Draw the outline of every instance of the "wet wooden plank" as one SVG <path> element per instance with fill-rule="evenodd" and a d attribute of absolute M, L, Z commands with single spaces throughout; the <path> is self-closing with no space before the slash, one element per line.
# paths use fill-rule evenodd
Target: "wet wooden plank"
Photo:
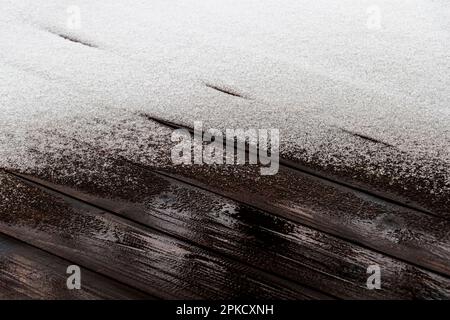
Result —
<path fill-rule="evenodd" d="M 322 231 L 425 268 L 449 276 L 450 273 L 450 221 L 400 206 L 391 204 L 351 189 L 347 189 L 323 182 L 290 169 L 280 169 L 279 175 L 268 177 L 258 177 L 257 169 L 248 169 L 254 172 L 249 174 L 244 168 L 233 168 L 233 174 L 225 167 L 204 168 L 200 167 L 184 168 L 180 167 L 174 168 L 166 167 L 163 171 L 180 180 L 255 207 L 312 227 Z M 253 179 L 242 178 L 253 174 Z"/>
<path fill-rule="evenodd" d="M 67 267 L 75 263 L 60 258 L 7 236 L 0 233 L 0 299 L 48 299 L 52 300 L 61 299 L 152 299 L 152 297 L 127 286 L 92 272 L 81 267 L 81 289 L 77 290 L 68 290 L 66 283 L 68 275 L 66 273 Z"/>
<path fill-rule="evenodd" d="M 171 142 L 170 135 L 159 137 L 157 153 L 153 146 L 141 145 L 139 155 L 144 154 L 146 149 L 151 156 L 156 152 L 159 156 L 157 165 L 141 156 L 132 161 L 148 169 L 160 170 L 192 185 L 212 191 L 231 199 L 257 208 L 362 246 L 450 277 L 450 220 L 438 217 L 394 204 L 368 194 L 285 167 L 281 167 L 279 173 L 273 176 L 261 176 L 257 166 L 198 165 L 190 166 L 175 166 L 171 163 L 170 156 Z M 72 139 L 74 149 L 55 156 L 51 154 L 39 154 L 52 164 L 43 170 L 36 170 L 33 174 L 57 184 L 80 187 L 83 191 L 103 194 L 107 196 L 111 192 L 115 196 L 131 202 L 138 197 L 132 186 L 137 176 L 132 169 L 121 164 L 115 169 L 119 160 L 117 150 L 113 152 L 92 147 L 89 143 L 79 141 L 77 147 L 76 140 Z M 130 177 L 123 180 L 123 175 Z"/>
<path fill-rule="evenodd" d="M 193 299 L 257 298 L 262 299 L 327 299 L 327 295 L 265 272 L 257 268 L 242 264 L 192 244 L 175 238 L 72 199 L 25 184 L 16 178 L 9 175 L 1 174 L 0 211 L 0 231 L 57 255 L 160 298 Z"/>
<path fill-rule="evenodd" d="M 333 165 L 327 166 L 321 161 L 312 157 L 308 160 L 304 159 L 303 160 L 293 157 L 289 153 L 285 153 L 284 157 L 280 157 L 279 163 L 282 170 L 291 169 L 300 174 L 315 178 L 323 182 L 330 182 L 336 187 L 343 186 L 372 196 L 384 202 L 400 204 L 401 206 L 418 211 L 427 213 L 449 219 L 450 217 L 450 199 L 448 196 L 448 192 L 439 194 L 429 192 L 428 188 L 423 183 L 423 177 L 418 177 L 413 175 L 399 179 L 392 179 L 395 177 L 382 175 L 375 175 L 367 168 L 362 166 L 339 168 Z M 145 118 L 166 127 L 174 129 L 186 129 L 194 136 L 194 129 L 190 127 L 185 126 L 159 118 L 155 118 L 147 114 L 140 114 Z M 445 182 L 438 174 L 435 178 L 440 181 L 435 182 L 443 186 Z M 248 143 L 244 152 L 249 154 Z M 224 138 L 224 143 L 233 143 Z M 401 150 L 397 156 L 401 156 Z"/>
<path fill-rule="evenodd" d="M 205 247 L 211 248 L 224 255 L 233 257 L 249 264 L 256 265 L 265 270 L 342 298 L 450 298 L 450 280 L 412 265 L 289 220 L 271 214 L 166 177 L 144 168 L 133 166 L 126 162 L 116 162 L 106 166 L 95 166 L 98 176 L 83 177 L 90 183 L 83 184 L 82 170 L 77 176 L 78 185 L 72 185 L 66 180 L 64 185 L 57 185 L 29 176 L 24 177 L 51 188 L 106 209 L 146 225 Z M 383 277 L 383 290 L 368 290 L 366 286 L 368 265 L 380 265 Z M 112 170 L 99 170 L 100 167 Z"/>

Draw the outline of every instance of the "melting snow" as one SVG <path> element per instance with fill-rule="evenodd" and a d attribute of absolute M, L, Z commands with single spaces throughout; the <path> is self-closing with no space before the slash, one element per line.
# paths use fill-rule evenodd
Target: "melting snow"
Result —
<path fill-rule="evenodd" d="M 39 164 L 32 151 L 38 149 L 59 152 L 71 147 L 71 135 L 134 158 L 138 152 L 152 152 L 132 147 L 133 143 L 157 138 L 162 129 L 151 124 L 152 133 L 145 137 L 150 125 L 137 116 L 141 112 L 191 126 L 197 119 L 214 128 L 279 128 L 281 132 L 281 150 L 283 156 L 306 162 L 314 160 L 319 166 L 341 168 L 361 166 L 374 175 L 386 175 L 396 179 L 414 177 L 428 181 L 430 193 L 450 192 L 450 2 L 443 0 L 384 0 L 311 1 L 295 0 L 189 0 L 179 1 L 157 0 L 148 1 L 116 0 L 1 0 L 0 33 L 0 166 L 33 167 Z M 80 29 L 72 30 L 67 27 L 68 7 L 76 5 L 80 10 Z M 373 12 L 369 8 L 379 11 L 379 29 L 368 28 L 367 22 Z M 113 126 L 116 134 L 107 134 Z"/>

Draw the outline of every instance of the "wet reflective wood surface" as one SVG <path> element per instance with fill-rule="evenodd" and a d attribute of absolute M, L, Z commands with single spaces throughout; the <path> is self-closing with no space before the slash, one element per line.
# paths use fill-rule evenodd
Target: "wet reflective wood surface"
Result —
<path fill-rule="evenodd" d="M 143 161 L 134 161 L 111 156 L 97 156 L 98 152 L 94 149 L 89 157 L 80 158 L 75 150 L 58 158 L 58 165 L 39 172 L 1 171 L 1 190 L 0 235 L 2 255 L 0 276 L 1 298 L 152 299 L 221 299 L 238 298 L 271 299 L 450 299 L 450 258 L 449 223 L 446 218 L 411 208 L 292 168 L 281 167 L 278 175 L 265 177 L 257 176 L 258 168 L 250 166 L 232 167 L 223 166 L 201 167 L 150 166 Z M 80 266 L 83 273 L 82 290 L 67 291 L 65 267 L 72 264 Z M 382 290 L 367 289 L 368 267 L 374 265 L 381 267 Z"/>

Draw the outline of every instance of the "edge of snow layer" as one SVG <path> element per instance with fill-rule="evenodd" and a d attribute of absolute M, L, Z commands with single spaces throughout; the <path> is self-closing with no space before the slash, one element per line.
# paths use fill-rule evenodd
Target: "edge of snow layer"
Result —
<path fill-rule="evenodd" d="M 225 1 L 85 1 L 19 1 L 3 0 L 0 22 L 0 106 L 0 166 L 21 169 L 45 169 L 52 165 L 42 156 L 45 152 L 59 154 L 86 140 L 100 150 L 157 165 L 164 164 L 162 153 L 170 152 L 165 135 L 168 129 L 140 120 L 138 114 L 143 113 L 189 126 L 195 121 L 203 121 L 205 128 L 278 128 L 281 132 L 281 155 L 285 158 L 378 188 L 384 188 L 415 201 L 424 202 L 441 212 L 449 212 L 450 177 L 450 3 L 443 1 L 347 1 L 336 3 L 329 1 Z M 368 8 L 379 8 L 380 28 L 374 31 L 367 26 Z M 78 30 L 68 28 L 67 21 L 73 13 L 66 10 L 71 6 L 79 7 L 81 23 Z M 216 88 L 226 88 L 230 95 Z"/>

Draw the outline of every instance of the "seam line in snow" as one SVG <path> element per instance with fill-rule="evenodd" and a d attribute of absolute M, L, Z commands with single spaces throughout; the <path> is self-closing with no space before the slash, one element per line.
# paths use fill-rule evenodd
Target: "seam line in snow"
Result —
<path fill-rule="evenodd" d="M 243 96 L 243 95 L 236 92 L 228 88 L 225 88 L 210 84 L 206 83 L 205 82 L 205 86 L 212 89 L 220 92 L 226 94 L 236 97 L 242 98 L 244 99 L 248 99 L 248 98 Z"/>

